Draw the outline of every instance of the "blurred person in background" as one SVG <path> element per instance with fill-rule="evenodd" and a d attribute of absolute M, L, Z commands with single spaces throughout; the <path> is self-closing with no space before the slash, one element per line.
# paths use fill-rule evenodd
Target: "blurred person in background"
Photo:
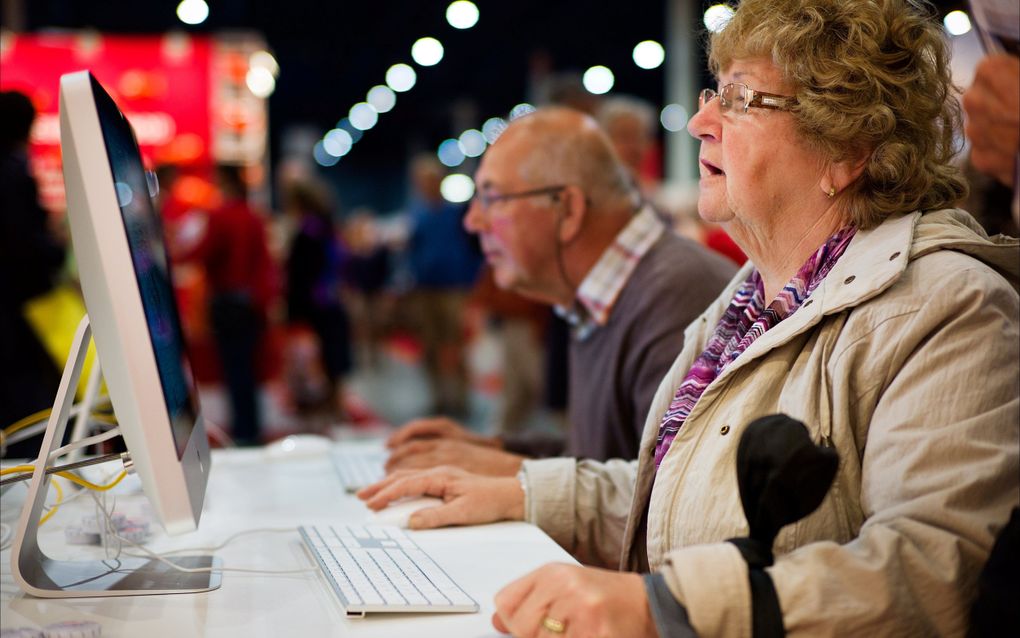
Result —
<path fill-rule="evenodd" d="M 655 112 L 651 104 L 639 98 L 619 95 L 609 97 L 602 101 L 597 114 L 598 122 L 609 138 L 619 158 L 630 174 L 634 183 L 643 196 L 648 197 L 653 195 L 658 185 L 658 178 L 649 174 L 646 168 L 649 156 L 655 147 L 655 138 L 657 119 Z"/>
<path fill-rule="evenodd" d="M 60 379 L 60 372 L 24 315 L 24 305 L 29 301 L 52 290 L 65 259 L 65 241 L 55 232 L 53 220 L 40 203 L 37 184 L 30 170 L 28 156 L 29 137 L 36 112 L 29 98 L 20 92 L 3 90 L 0 94 L 0 427 L 6 427 L 15 421 L 52 405 Z M 39 445 L 37 438 L 7 449 L 7 456 L 34 457 Z"/>
<path fill-rule="evenodd" d="M 468 412 L 469 383 L 465 344 L 464 315 L 467 298 L 476 279 L 481 261 L 477 248 L 462 226 L 464 206 L 446 201 L 442 196 L 440 186 L 446 172 L 432 153 L 416 156 L 411 163 L 410 175 L 413 192 L 409 213 L 410 230 L 406 249 L 413 282 L 411 302 L 419 337 L 422 343 L 425 369 L 432 395 L 431 414 L 465 417 Z"/>
<path fill-rule="evenodd" d="M 971 143 L 970 159 L 975 168 L 993 177 L 1004 186 L 1013 189 L 1011 212 L 1014 224 L 1012 230 L 1020 226 L 1020 183 L 1016 183 L 1020 159 L 1020 58 L 1015 54 L 994 54 L 983 58 L 978 65 L 972 84 L 963 95 L 962 103 L 967 117 L 965 132 Z"/>
<path fill-rule="evenodd" d="M 541 403 L 543 384 L 543 357 L 540 346 L 545 340 L 545 327 L 549 313 L 548 307 L 509 290 L 503 289 L 496 284 L 492 267 L 484 266 L 472 294 L 472 302 L 480 308 L 491 330 L 499 341 L 502 354 L 500 405 L 496 422 L 498 435 L 502 437 L 518 436 L 527 428 L 529 420 Z"/>
<path fill-rule="evenodd" d="M 319 402 L 312 397 L 297 397 L 300 408 L 306 409 L 318 403 L 325 405 L 328 417 L 335 422 L 347 420 L 342 379 L 352 368 L 349 319 L 342 297 L 343 271 L 347 254 L 340 241 L 333 222 L 333 210 L 325 187 L 319 182 L 304 180 L 291 182 L 285 194 L 285 210 L 294 218 L 295 230 L 289 246 L 286 264 L 286 285 L 287 317 L 291 325 L 306 325 L 315 335 L 318 342 L 319 359 L 327 382 L 325 395 Z M 310 399 L 313 405 L 301 405 L 305 399 Z"/>
<path fill-rule="evenodd" d="M 686 343 L 652 400 L 636 462 L 557 459 L 526 461 L 518 477 L 483 477 L 451 467 L 394 475 L 358 494 L 375 510 L 398 498 L 426 494 L 443 498 L 443 504 L 418 511 L 409 519 L 412 529 L 522 519 L 539 526 L 582 562 L 610 569 L 549 564 L 506 586 L 495 598 L 494 627 L 517 636 L 539 636 L 545 629 L 568 636 L 832 636 L 966 635 L 980 571 L 1020 495 L 1020 369 L 1020 241 L 986 235 L 968 213 L 951 207 L 968 189 L 953 162 L 961 112 L 951 80 L 947 39 L 933 6 L 913 0 L 742 0 L 724 29 L 709 36 L 709 64 L 716 81 L 703 92 L 687 130 L 700 141 L 700 214 L 728 229 L 751 259 L 685 335 Z M 746 487 L 736 479 L 741 439 L 753 421 L 777 413 L 803 422 L 812 444 L 838 454 L 833 483 L 816 509 L 763 542 L 745 544 L 751 515 L 742 508 Z M 788 504 L 816 486 L 792 484 Z"/>
<path fill-rule="evenodd" d="M 389 470 L 451 464 L 487 474 L 514 475 L 526 456 L 565 455 L 589 459 L 636 458 L 641 431 L 653 394 L 684 342 L 684 330 L 723 288 L 736 269 L 723 258 L 670 231 L 650 206 L 642 204 L 627 169 L 620 163 L 608 139 L 591 117 L 565 107 L 549 107 L 513 121 L 484 156 L 475 177 L 476 193 L 465 219 L 466 228 L 479 236 L 496 285 L 558 308 L 572 326 L 569 344 L 570 369 L 567 436 L 486 437 L 471 432 L 448 419 L 422 419 L 408 424 L 388 439 L 393 451 L 387 466 Z"/>
<path fill-rule="evenodd" d="M 990 232 L 1004 232 L 1015 236 L 1020 228 L 1020 104 L 1020 60 L 1017 56 L 1019 43 L 1013 40 L 1007 48 L 1013 52 L 988 55 L 979 62 L 972 84 L 963 95 L 962 102 L 966 117 L 965 132 L 971 143 L 971 165 L 984 172 L 986 180 L 998 182 L 984 189 L 984 217 L 981 221 Z M 1009 521 L 998 537 L 979 580 L 978 597 L 971 614 L 971 635 L 980 638 L 1002 635 L 1020 626 L 1020 611 L 1015 603 L 1020 596 L 1020 507 L 1014 507 Z"/>
<path fill-rule="evenodd" d="M 345 288 L 347 304 L 350 310 L 353 340 L 358 346 L 358 364 L 377 369 L 380 364 L 380 346 L 389 321 L 386 310 L 385 290 L 390 280 L 391 252 L 388 246 L 381 241 L 373 212 L 357 209 L 345 222 L 343 234 L 348 253 L 345 269 L 345 279 L 349 285 Z"/>
<path fill-rule="evenodd" d="M 259 444 L 262 431 L 262 419 L 258 396 L 258 354 L 266 329 L 268 311 L 278 289 L 278 275 L 267 248 L 266 214 L 253 208 L 247 200 L 247 187 L 242 166 L 221 165 L 216 168 L 216 179 L 223 201 L 198 224 L 199 230 L 178 243 L 176 258 L 182 261 L 196 261 L 205 269 L 209 291 L 209 320 L 230 402 L 232 435 L 236 444 L 243 446 Z"/>

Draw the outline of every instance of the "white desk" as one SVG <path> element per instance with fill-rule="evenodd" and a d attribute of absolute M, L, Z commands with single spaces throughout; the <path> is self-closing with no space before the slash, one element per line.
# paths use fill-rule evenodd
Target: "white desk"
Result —
<path fill-rule="evenodd" d="M 9 549 L 0 554 L 0 626 L 7 628 L 26 626 L 38 627 L 65 620 L 87 620 L 101 623 L 104 636 L 139 636 L 144 638 L 206 636 L 235 636 L 474 637 L 499 635 L 491 626 L 494 594 L 508 582 L 550 561 L 576 562 L 538 528 L 522 523 L 504 523 L 487 526 L 413 532 L 413 537 L 481 606 L 475 614 L 374 614 L 361 619 L 346 619 L 334 593 L 321 574 L 269 575 L 224 572 L 220 589 L 207 593 L 115 598 L 39 599 L 25 595 L 12 580 Z M 169 538 L 159 528 L 147 546 L 156 551 L 215 545 L 237 531 L 258 528 L 292 528 L 304 523 L 365 522 L 369 511 L 354 497 L 342 491 L 326 454 L 288 459 L 268 459 L 260 449 L 215 451 L 203 516 L 197 533 Z M 312 566 L 295 531 L 287 533 L 260 533 L 240 537 L 216 553 L 227 567 L 294 569 Z M 62 529 L 94 508 L 86 495 L 63 508 L 40 531 L 40 544 L 52 557 L 66 559 L 102 556 L 99 549 L 66 546 Z M 117 510 L 133 515 L 148 507 L 145 497 L 137 494 L 118 497 Z M 9 520 L 25 488 L 17 487 L 3 499 L 4 521 Z"/>

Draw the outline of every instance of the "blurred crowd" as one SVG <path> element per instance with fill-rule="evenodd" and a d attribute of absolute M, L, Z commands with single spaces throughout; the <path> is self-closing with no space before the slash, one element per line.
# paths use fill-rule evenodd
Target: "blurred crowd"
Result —
<path fill-rule="evenodd" d="M 468 204 L 450 203 L 439 190 L 447 169 L 429 152 L 407 160 L 407 204 L 398 212 L 343 207 L 343 195 L 312 170 L 279 170 L 274 207 L 259 190 L 260 167 L 219 166 L 209 175 L 169 164 L 154 167 L 160 187 L 154 202 L 163 221 L 183 321 L 196 376 L 202 385 L 222 387 L 229 407 L 226 424 L 236 444 L 255 444 L 280 434 L 263 416 L 267 387 L 297 427 L 322 433 L 334 424 L 378 424 L 379 412 L 352 394 L 343 381 L 355 373 L 377 371 L 393 356 L 421 366 L 429 391 L 427 413 L 465 420 L 477 429 L 513 436 L 540 422 L 565 428 L 568 403 L 570 325 L 550 305 L 497 284 L 476 236 L 464 228 Z M 703 245 L 738 266 L 747 258 L 722 228 L 697 216 L 697 188 L 663 183 L 656 110 L 644 100 L 626 94 L 599 98 L 581 89 L 578 77 L 556 76 L 543 99 L 590 114 L 606 134 L 635 191 L 673 231 Z M 7 310 L 68 283 L 64 260 L 66 235 L 59 217 L 42 209 L 32 191 L 25 145 L 32 115 L 31 104 L 17 93 L 4 93 L 4 227 L 3 274 L 15 263 L 39 262 L 32 279 L 3 282 Z M 36 337 L 10 341 L 33 352 L 5 352 L 5 358 L 35 367 L 35 372 L 17 377 L 32 387 L 21 392 L 16 383 L 1 384 L 11 395 L 1 416 L 8 421 L 47 404 L 58 370 Z M 976 170 L 964 159 L 973 187 L 964 205 L 992 233 L 1017 234 L 1016 222 L 1009 213 L 1010 188 Z M 471 370 L 470 350 L 484 334 L 498 344 L 497 369 Z M 496 406 L 480 424 L 472 415 L 472 392 L 494 395 Z M 33 334 L 19 313 L 4 312 L 7 334 Z"/>

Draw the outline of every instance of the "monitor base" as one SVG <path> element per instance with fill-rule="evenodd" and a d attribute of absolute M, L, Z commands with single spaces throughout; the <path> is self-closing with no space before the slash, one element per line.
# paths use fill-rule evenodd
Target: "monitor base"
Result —
<path fill-rule="evenodd" d="M 24 592 L 43 598 L 95 597 L 203 592 L 220 587 L 221 573 L 210 570 L 221 567 L 220 559 L 210 556 L 192 556 L 176 557 L 166 560 L 186 569 L 203 569 L 197 572 L 180 571 L 157 559 L 125 557 L 114 560 L 66 561 L 50 559 L 38 546 L 38 530 L 50 479 L 46 472 L 50 455 L 62 442 L 91 335 L 91 330 L 87 314 L 79 324 L 64 370 L 29 486 L 29 490 L 11 549 L 11 565 L 14 578 Z"/>

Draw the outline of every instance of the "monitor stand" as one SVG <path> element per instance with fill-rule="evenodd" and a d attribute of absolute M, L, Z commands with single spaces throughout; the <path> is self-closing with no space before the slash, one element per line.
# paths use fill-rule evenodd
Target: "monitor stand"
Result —
<path fill-rule="evenodd" d="M 51 559 L 38 546 L 38 530 L 50 479 L 45 473 L 50 453 L 57 448 L 62 440 L 91 337 L 91 330 L 87 314 L 79 324 L 64 370 L 31 480 L 28 494 L 11 550 L 11 562 L 14 579 L 23 590 L 32 595 L 45 598 L 98 597 L 203 592 L 220 587 L 221 575 L 218 571 L 183 572 L 155 559 L 124 557 L 113 560 L 67 561 Z M 221 560 L 209 555 L 173 557 L 167 560 L 183 568 L 222 568 Z"/>

